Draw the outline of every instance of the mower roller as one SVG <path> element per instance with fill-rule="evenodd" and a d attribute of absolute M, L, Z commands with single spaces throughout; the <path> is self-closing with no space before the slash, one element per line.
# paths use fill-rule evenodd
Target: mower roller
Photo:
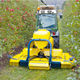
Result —
<path fill-rule="evenodd" d="M 52 43 L 54 43 L 54 39 L 50 36 L 50 32 L 48 30 L 44 29 L 39 29 L 39 30 L 34 32 L 33 35 L 33 37 L 28 44 L 28 48 L 24 48 L 21 53 L 18 54 L 14 56 L 10 59 L 10 66 L 24 66 L 29 68 L 30 69 L 39 69 L 50 70 L 52 68 L 71 68 L 75 66 L 75 62 L 76 60 L 68 53 L 63 53 L 63 50 L 61 49 L 57 49 L 53 48 L 54 44 Z"/>

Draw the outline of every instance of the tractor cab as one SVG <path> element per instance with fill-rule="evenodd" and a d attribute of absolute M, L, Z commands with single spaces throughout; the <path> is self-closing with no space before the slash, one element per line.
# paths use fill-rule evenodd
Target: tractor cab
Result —
<path fill-rule="evenodd" d="M 57 12 L 55 6 L 51 5 L 46 5 L 48 6 L 45 5 L 43 5 L 37 8 L 37 29 L 48 29 L 46 30 L 50 31 L 51 35 L 54 39 L 54 48 L 59 48 L 59 36 L 58 25 L 57 16 Z"/>

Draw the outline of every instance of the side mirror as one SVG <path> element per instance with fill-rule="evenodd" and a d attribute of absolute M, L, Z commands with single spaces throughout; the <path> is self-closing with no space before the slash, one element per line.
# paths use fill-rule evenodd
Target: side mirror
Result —
<path fill-rule="evenodd" d="M 60 19 L 62 19 L 63 15 L 60 15 Z"/>

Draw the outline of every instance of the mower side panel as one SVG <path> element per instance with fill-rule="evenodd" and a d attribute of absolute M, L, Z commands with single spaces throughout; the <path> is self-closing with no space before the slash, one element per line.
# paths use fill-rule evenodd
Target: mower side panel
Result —
<path fill-rule="evenodd" d="M 27 54 L 27 48 L 24 48 L 21 53 L 20 53 L 16 55 L 11 58 L 9 63 L 11 67 L 12 66 L 19 66 L 20 60 L 26 60 Z"/>
<path fill-rule="evenodd" d="M 73 64 L 69 62 L 61 62 L 61 68 L 72 68 L 73 66 Z"/>
<path fill-rule="evenodd" d="M 9 61 L 10 66 L 19 66 L 19 60 L 10 59 L 10 63 Z"/>

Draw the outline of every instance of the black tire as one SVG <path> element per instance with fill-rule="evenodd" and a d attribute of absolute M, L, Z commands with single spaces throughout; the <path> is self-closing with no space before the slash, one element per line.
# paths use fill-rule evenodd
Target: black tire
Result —
<path fill-rule="evenodd" d="M 59 36 L 55 36 L 53 37 L 54 39 L 54 48 L 59 48 Z"/>

